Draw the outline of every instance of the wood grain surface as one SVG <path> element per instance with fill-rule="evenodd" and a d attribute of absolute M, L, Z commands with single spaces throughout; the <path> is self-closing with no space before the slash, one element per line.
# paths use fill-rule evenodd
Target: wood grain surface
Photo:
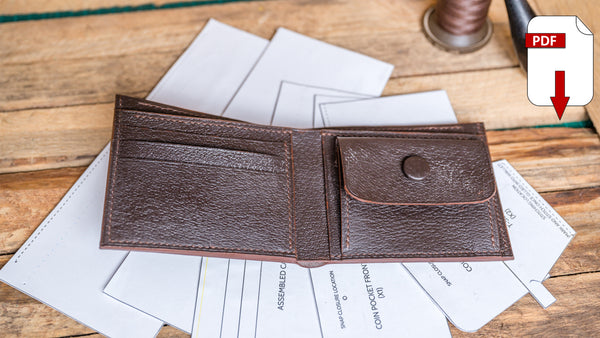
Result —
<path fill-rule="evenodd" d="M 420 23 L 423 12 L 434 0 L 304 0 L 296 1 L 241 2 L 183 8 L 5 23 L 0 26 L 0 266 L 4 265 L 58 202 L 110 138 L 113 98 L 116 93 L 144 97 L 182 52 L 211 17 L 268 39 L 281 26 L 395 64 L 394 74 L 383 92 L 387 95 L 437 89 L 446 89 L 460 122 L 484 121 L 486 125 L 493 160 L 507 159 L 561 215 L 577 231 L 577 235 L 551 271 L 552 277 L 544 284 L 559 300 L 545 311 L 530 296 L 526 296 L 475 334 L 467 334 L 451 326 L 453 336 L 594 336 L 600 333 L 600 141 L 594 128 L 530 128 L 536 126 L 588 120 L 588 114 L 598 124 L 599 96 L 587 107 L 569 107 L 559 122 L 552 108 L 531 106 L 526 97 L 526 76 L 519 68 L 514 54 L 503 0 L 493 0 L 490 12 L 495 31 L 492 41 L 479 52 L 462 55 L 448 54 L 433 47 L 422 35 Z M 27 337 L 100 336 L 90 329 L 4 284 L 0 284 L 0 337 Z M 0 0 L 0 15 L 84 10 L 181 2 L 170 0 L 50 0 L 45 2 Z M 531 4 L 542 14 L 577 14 L 594 31 L 598 28 L 598 7 L 584 1 L 566 0 L 536 0 Z M 183 337 L 187 334 L 166 325 L 158 337 Z"/>

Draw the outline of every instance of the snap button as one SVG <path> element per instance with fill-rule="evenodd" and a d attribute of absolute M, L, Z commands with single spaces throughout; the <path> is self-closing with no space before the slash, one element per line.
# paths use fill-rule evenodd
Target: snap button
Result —
<path fill-rule="evenodd" d="M 406 176 L 412 179 L 417 180 L 421 180 L 425 178 L 428 173 L 430 169 L 428 164 L 426 160 L 418 156 L 414 155 L 409 157 L 404 160 L 403 165 L 403 171 Z"/>

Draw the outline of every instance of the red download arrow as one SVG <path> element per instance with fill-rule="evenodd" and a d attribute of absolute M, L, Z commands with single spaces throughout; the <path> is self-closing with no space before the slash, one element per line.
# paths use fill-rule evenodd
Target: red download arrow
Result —
<path fill-rule="evenodd" d="M 570 97 L 565 97 L 565 71 L 555 71 L 555 96 L 550 98 L 553 104 L 559 120 L 562 118 L 565 109 L 568 101 L 569 101 Z"/>

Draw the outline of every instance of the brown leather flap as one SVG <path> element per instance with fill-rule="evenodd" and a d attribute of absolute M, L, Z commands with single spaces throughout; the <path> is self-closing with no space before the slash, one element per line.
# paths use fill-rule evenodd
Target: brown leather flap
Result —
<path fill-rule="evenodd" d="M 476 138 L 457 137 L 452 135 L 431 137 L 418 137 L 404 135 L 408 137 L 337 137 L 340 154 L 344 188 L 350 196 L 362 202 L 391 205 L 439 205 L 480 203 L 488 200 L 494 195 L 496 188 L 490 160 L 485 143 Z"/>

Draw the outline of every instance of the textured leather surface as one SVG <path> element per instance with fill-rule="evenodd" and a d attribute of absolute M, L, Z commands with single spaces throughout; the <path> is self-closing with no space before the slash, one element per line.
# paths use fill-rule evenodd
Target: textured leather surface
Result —
<path fill-rule="evenodd" d="M 291 262 L 312 266 L 328 263 L 379 261 L 447 261 L 512 259 L 512 253 L 497 192 L 482 124 L 404 127 L 339 128 L 317 130 L 306 130 L 254 125 L 122 96 L 117 96 L 113 135 L 101 243 L 101 247 Z M 429 171 L 423 179 L 413 180 L 403 172 L 402 161 L 411 156 L 419 156 L 428 162 Z"/>

